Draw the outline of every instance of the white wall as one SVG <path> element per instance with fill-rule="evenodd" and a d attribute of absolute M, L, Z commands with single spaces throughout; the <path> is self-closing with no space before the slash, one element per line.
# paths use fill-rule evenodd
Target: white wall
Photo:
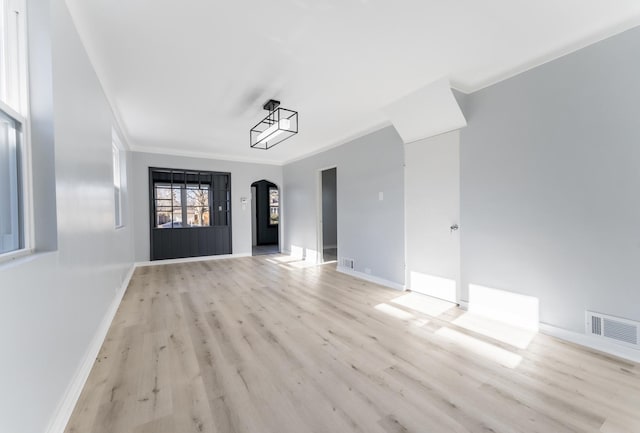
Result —
<path fill-rule="evenodd" d="M 256 195 L 257 187 L 251 187 L 251 219 L 252 241 L 252 246 L 257 246 L 257 203 L 256 205 L 257 197 L 257 193 Z"/>
<path fill-rule="evenodd" d="M 405 199 L 406 237 L 407 285 L 409 289 L 457 303 L 460 274 L 460 243 L 459 232 L 450 230 L 451 225 L 460 223 L 460 182 L 459 131 L 454 131 L 405 145 Z"/>
<path fill-rule="evenodd" d="M 461 131 L 461 230 L 463 299 L 468 300 L 469 285 L 478 285 L 539 298 L 541 322 L 576 332 L 584 332 L 585 308 L 640 321 L 640 137 L 638 99 L 640 92 L 640 28 L 635 28 L 468 96 L 463 104 L 469 125 Z"/>
<path fill-rule="evenodd" d="M 29 257 L 0 265 L 0 340 L 3 348 L 0 360 L 0 432 L 43 433 L 86 353 L 97 330 L 133 262 L 131 225 L 117 231 L 114 227 L 114 206 L 111 159 L 111 134 L 113 118 L 99 82 L 82 46 L 63 0 L 29 0 L 31 55 L 36 57 L 31 63 L 35 84 L 30 95 L 35 105 L 33 146 L 44 169 L 33 171 L 38 195 L 46 195 L 47 185 L 53 186 L 57 200 L 50 195 L 34 203 L 41 219 L 37 221 L 36 230 L 45 230 L 36 247 L 54 252 L 39 252 Z M 45 162 L 55 154 L 55 173 Z M 45 156 L 37 152 L 45 147 Z M 125 201 L 130 200 L 125 189 Z"/>
<path fill-rule="evenodd" d="M 231 172 L 232 214 L 232 253 L 237 254 L 252 254 L 252 223 L 251 184 L 256 181 L 264 179 L 274 183 L 281 189 L 281 202 L 287 202 L 287 190 L 282 188 L 282 166 L 196 158 L 150 153 L 132 152 L 131 188 L 134 201 L 133 209 L 135 242 L 135 261 L 148 261 L 150 257 L 149 196 L 149 167 L 155 167 L 227 172 Z M 240 201 L 241 197 L 247 198 L 247 206 L 243 210 Z"/>
<path fill-rule="evenodd" d="M 32 172 L 39 174 L 32 179 L 33 201 L 40 205 L 34 207 L 35 243 L 40 251 L 54 251 L 57 247 L 57 225 L 55 212 L 50 211 L 56 207 L 56 187 L 55 182 L 51 181 L 55 175 L 55 152 L 53 126 L 53 82 L 52 59 L 52 29 L 50 0 L 36 0 L 27 2 L 29 79 L 30 83 L 30 100 L 29 104 L 31 120 L 31 141 L 38 146 L 32 146 L 31 153 Z"/>
<path fill-rule="evenodd" d="M 403 210 L 404 202 L 403 173 L 404 153 L 402 140 L 393 127 L 388 127 L 322 153 L 285 165 L 284 172 L 286 199 L 283 203 L 283 213 L 284 251 L 301 248 L 312 256 L 318 252 L 318 238 L 317 234 L 318 214 L 319 170 L 337 166 L 338 251 L 340 256 L 355 259 L 355 271 L 363 273 L 368 269 L 371 275 L 399 285 L 404 285 L 404 221 Z M 379 201 L 379 192 L 383 192 L 384 200 Z"/>

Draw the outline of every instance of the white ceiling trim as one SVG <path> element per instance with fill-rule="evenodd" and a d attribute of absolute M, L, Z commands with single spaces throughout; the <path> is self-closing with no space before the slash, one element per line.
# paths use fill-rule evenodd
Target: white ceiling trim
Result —
<path fill-rule="evenodd" d="M 239 156 L 231 156 L 227 154 L 222 154 L 203 152 L 195 152 L 162 147 L 152 147 L 131 145 L 130 148 L 132 152 L 159 154 L 174 156 L 206 159 L 226 161 L 259 164 L 282 166 L 284 163 L 280 161 L 250 158 Z M 263 149 L 262 152 L 266 152 Z"/>
<path fill-rule="evenodd" d="M 210 152 L 194 152 L 175 148 L 132 145 L 128 146 L 132 152 L 144 153 L 161 154 L 174 156 L 220 160 L 226 161 L 248 163 L 263 164 L 281 166 L 296 162 L 341 146 L 392 125 L 391 121 L 382 121 L 370 127 L 365 128 L 354 134 L 350 134 L 326 146 L 304 154 L 295 158 L 283 161 L 258 159 Z M 255 149 L 256 152 L 269 152 L 264 150 Z"/>
<path fill-rule="evenodd" d="M 540 57 L 524 63 L 510 70 L 499 73 L 493 77 L 475 86 L 466 86 L 460 83 L 455 80 L 451 80 L 451 88 L 465 94 L 471 94 L 500 83 L 543 65 L 549 63 L 587 47 L 634 28 L 640 26 L 640 17 L 634 17 L 616 26 L 611 27 L 574 42 L 559 49 L 546 54 Z"/>
<path fill-rule="evenodd" d="M 334 148 L 336 148 L 353 141 L 392 125 L 391 121 L 383 121 L 385 122 L 378 123 L 372 126 L 361 130 L 357 133 L 351 134 L 328 145 L 297 157 L 285 161 L 282 165 L 286 165 L 292 163 L 323 153 Z"/>

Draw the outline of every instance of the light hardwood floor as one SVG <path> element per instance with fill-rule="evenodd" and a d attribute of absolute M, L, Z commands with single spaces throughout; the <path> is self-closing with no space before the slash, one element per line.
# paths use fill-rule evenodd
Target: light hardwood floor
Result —
<path fill-rule="evenodd" d="M 541 335 L 532 336 L 494 324 L 432 299 L 384 288 L 336 272 L 332 264 L 313 268 L 279 255 L 138 268 L 135 273 L 68 426 L 66 433 L 143 433 L 238 432 L 265 433 L 346 432 L 381 433 L 420 432 L 531 432 L 552 433 L 575 432 L 640 432 L 640 366 Z"/>

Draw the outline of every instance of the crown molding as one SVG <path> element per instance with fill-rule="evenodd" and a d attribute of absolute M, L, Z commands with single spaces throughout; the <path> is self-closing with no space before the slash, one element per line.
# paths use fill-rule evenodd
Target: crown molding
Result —
<path fill-rule="evenodd" d="M 392 126 L 392 122 L 385 120 L 374 125 L 363 129 L 356 133 L 348 135 L 330 144 L 293 158 L 285 161 L 280 165 L 286 165 L 309 158 L 316 155 L 341 146 L 355 140 L 390 126 Z"/>
<path fill-rule="evenodd" d="M 209 152 L 195 152 L 170 148 L 152 147 L 133 145 L 129 145 L 131 152 L 146 153 L 159 154 L 184 157 L 210 159 L 246 163 L 270 165 L 282 166 L 284 164 L 280 161 L 256 159 L 254 158 Z"/>
<path fill-rule="evenodd" d="M 480 91 L 546 64 L 601 42 L 639 26 L 640 26 L 640 17 L 633 17 L 618 24 L 601 30 L 579 39 L 571 43 L 516 66 L 500 73 L 494 74 L 483 80 L 479 81 L 474 84 L 464 83 L 457 79 L 451 78 L 451 87 L 460 92 L 466 94 L 471 94 Z"/>

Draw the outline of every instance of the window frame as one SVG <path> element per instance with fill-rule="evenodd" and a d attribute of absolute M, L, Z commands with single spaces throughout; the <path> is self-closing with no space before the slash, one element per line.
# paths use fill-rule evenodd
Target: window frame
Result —
<path fill-rule="evenodd" d="M 155 212 L 154 219 L 154 228 L 177 228 L 181 229 L 186 228 L 211 227 L 213 210 L 212 207 L 213 190 L 210 184 L 202 183 L 175 183 L 155 182 L 153 186 L 154 192 L 154 208 Z M 189 219 L 190 209 L 195 210 L 199 208 L 206 209 L 208 224 L 190 224 Z M 189 191 L 206 191 L 206 205 L 189 205 Z M 176 191 L 178 191 L 179 203 L 175 203 L 174 198 L 158 198 L 158 189 L 170 190 L 172 195 Z M 167 213 L 167 208 L 171 208 L 171 219 L 165 223 L 158 224 L 158 213 Z M 158 202 L 169 201 L 170 204 L 160 205 Z M 178 214 L 181 216 L 179 221 L 174 217 Z M 163 227 L 170 222 L 171 226 Z M 178 222 L 180 226 L 174 226 Z M 163 207 L 165 210 L 158 210 Z"/>
<path fill-rule="evenodd" d="M 34 252 L 33 243 L 33 202 L 31 182 L 31 162 L 29 132 L 29 120 L 17 112 L 2 101 L 0 101 L 0 110 L 6 115 L 19 124 L 21 128 L 20 141 L 18 145 L 18 159 L 19 168 L 18 191 L 18 198 L 20 205 L 20 225 L 22 241 L 22 247 L 18 249 L 0 254 L 0 263 L 30 254 Z"/>
<path fill-rule="evenodd" d="M 112 181 L 114 189 L 114 225 L 115 229 L 120 229 L 125 228 L 126 224 L 124 217 L 125 214 L 123 209 L 124 201 L 123 187 L 126 186 L 126 180 L 125 176 L 127 168 L 126 151 L 123 146 L 117 131 L 113 127 L 112 132 Z M 115 195 L 116 188 L 117 188 L 118 194 L 117 199 Z"/>
<path fill-rule="evenodd" d="M 149 206 L 150 228 L 151 232 L 157 230 L 192 229 L 205 229 L 219 227 L 231 227 L 232 222 L 231 183 L 231 173 L 206 170 L 201 170 L 149 167 Z M 188 208 L 195 208 L 199 206 L 188 206 L 186 194 L 189 185 L 197 186 L 203 184 L 208 184 L 208 203 L 209 225 L 182 226 L 182 222 L 188 224 Z M 171 199 L 157 199 L 157 188 L 180 190 L 180 206 L 172 204 L 171 215 L 173 221 L 173 209 L 180 209 L 182 220 L 187 216 L 187 221 L 180 221 L 181 227 L 158 227 L 158 207 L 166 208 L 170 206 L 158 206 L 158 200 L 173 200 Z M 210 176 L 211 183 L 203 181 L 201 176 Z M 155 177 L 163 172 L 167 178 L 161 180 Z M 224 185 L 218 184 L 217 177 L 225 178 Z M 198 182 L 188 180 L 188 176 L 197 176 Z M 220 224 L 221 220 L 225 224 Z"/>
<path fill-rule="evenodd" d="M 269 211 L 268 220 L 268 227 L 275 227 L 279 226 L 280 216 L 280 192 L 278 186 L 269 186 L 268 189 Z M 272 201 L 272 191 L 277 192 L 277 202 L 274 204 Z M 277 219 L 274 223 L 272 216 L 274 208 L 276 210 L 275 214 L 277 215 Z"/>
<path fill-rule="evenodd" d="M 21 125 L 21 133 L 19 147 L 19 188 L 18 192 L 20 205 L 22 248 L 0 254 L 0 264 L 35 253 L 34 215 L 33 211 L 34 205 L 33 200 L 31 138 L 31 125 L 29 101 L 29 75 L 27 33 L 26 2 L 22 0 L 0 0 L 3 10 L 13 11 L 18 14 L 14 36 L 16 39 L 11 40 L 5 31 L 10 26 L 6 26 L 7 22 L 0 22 L 0 71 L 5 76 L 5 80 L 0 86 L 8 86 L 12 83 L 18 95 L 16 106 L 9 105 L 9 97 L 0 90 L 0 111 Z M 7 64 L 8 51 L 7 47 L 12 44 L 17 61 L 11 77 L 4 72 Z M 10 91 L 5 88 L 7 95 Z M 4 17 L 0 14 L 0 20 Z M 6 78 L 9 77 L 13 83 Z"/>
<path fill-rule="evenodd" d="M 0 71 L 5 79 L 0 79 L 0 100 L 7 106 L 27 117 L 29 112 L 29 88 L 28 59 L 26 9 L 26 0 L 0 0 L 0 11 L 7 10 L 6 18 L 11 13 L 17 14 L 18 18 L 15 22 L 1 20 L 4 16 L 0 15 Z M 8 68 L 8 56 L 14 56 L 16 60 L 13 68 Z"/>

